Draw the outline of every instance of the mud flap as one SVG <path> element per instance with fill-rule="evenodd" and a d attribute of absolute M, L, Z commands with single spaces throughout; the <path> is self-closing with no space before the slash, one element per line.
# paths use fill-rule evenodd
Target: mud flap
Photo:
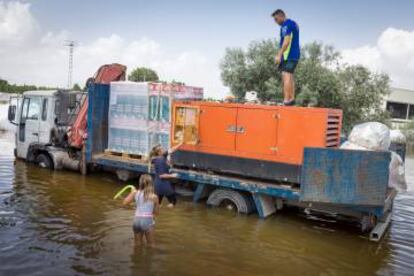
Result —
<path fill-rule="evenodd" d="M 256 208 L 257 211 L 260 218 L 265 218 L 277 212 L 276 211 L 275 203 L 272 197 L 266 195 L 254 193 L 252 193 L 252 197 L 253 197 Z"/>
<path fill-rule="evenodd" d="M 195 190 L 193 198 L 193 202 L 195 203 L 204 198 L 207 198 L 208 196 L 208 185 L 203 183 L 199 183 L 197 186 L 196 190 Z"/>

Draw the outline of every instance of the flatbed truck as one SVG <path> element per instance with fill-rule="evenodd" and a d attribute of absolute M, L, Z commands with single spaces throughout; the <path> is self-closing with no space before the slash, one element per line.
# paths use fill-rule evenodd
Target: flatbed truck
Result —
<path fill-rule="evenodd" d="M 391 220 L 392 207 L 396 192 L 388 187 L 388 170 L 390 159 L 390 152 L 359 151 L 321 148 L 305 148 L 301 168 L 300 183 L 264 181 L 186 168 L 173 167 L 172 172 L 176 174 L 178 183 L 184 183 L 193 190 L 193 202 L 198 202 L 202 199 L 207 199 L 207 204 L 214 206 L 229 204 L 240 213 L 255 213 L 261 218 L 266 218 L 286 206 L 296 206 L 307 212 L 312 212 L 355 221 L 359 224 L 361 231 L 369 233 L 369 240 L 379 241 L 383 236 Z M 125 158 L 121 156 L 108 155 L 105 151 L 108 144 L 108 114 L 110 85 L 90 83 L 87 95 L 88 102 L 87 119 L 87 136 L 83 149 L 74 149 L 62 142 L 55 143 L 54 140 L 59 141 L 54 133 L 59 133 L 59 115 L 63 110 L 67 111 L 69 107 L 62 104 L 62 96 L 73 92 L 55 91 L 47 91 L 25 92 L 20 100 L 18 106 L 11 105 L 9 112 L 9 120 L 17 125 L 16 136 L 16 157 L 28 161 L 53 169 L 65 168 L 80 171 L 82 167 L 93 171 L 101 169 L 116 172 L 119 178 L 127 178 L 131 175 L 138 175 L 153 172 L 147 160 Z M 79 95 L 75 93 L 74 99 L 79 99 Z"/>

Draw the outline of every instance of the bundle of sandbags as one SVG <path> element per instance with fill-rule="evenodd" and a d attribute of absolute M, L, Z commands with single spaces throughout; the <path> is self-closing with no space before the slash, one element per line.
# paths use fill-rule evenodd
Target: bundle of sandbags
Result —
<path fill-rule="evenodd" d="M 396 153 L 392 151 L 391 152 L 391 159 L 389 167 L 389 181 L 388 185 L 390 188 L 394 188 L 399 192 L 406 191 L 407 189 L 407 185 L 405 177 L 405 169 L 404 162 L 400 156 Z"/>
<path fill-rule="evenodd" d="M 387 151 L 389 148 L 391 142 L 390 137 L 390 132 L 389 128 L 385 125 L 381 123 L 377 122 L 366 122 L 368 123 L 363 123 L 355 126 L 352 130 L 348 138 L 348 141 L 353 144 L 357 145 L 367 150 L 380 151 Z"/>
<path fill-rule="evenodd" d="M 401 141 L 405 140 L 404 134 L 392 131 L 384 124 L 377 122 L 367 122 L 355 126 L 352 130 L 347 141 L 340 146 L 341 149 L 356 150 L 386 151 L 388 152 L 391 141 Z M 407 187 L 405 177 L 405 167 L 402 159 L 396 152 L 391 152 L 391 159 L 389 169 L 389 181 L 388 186 L 397 190 L 398 191 L 405 191 Z"/>

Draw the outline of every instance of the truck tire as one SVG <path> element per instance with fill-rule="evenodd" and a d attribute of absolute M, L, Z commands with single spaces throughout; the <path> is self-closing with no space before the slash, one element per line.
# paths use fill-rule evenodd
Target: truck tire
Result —
<path fill-rule="evenodd" d="M 250 199 L 245 195 L 237 191 L 225 189 L 215 189 L 209 196 L 207 202 L 208 205 L 216 207 L 223 206 L 229 209 L 234 208 L 238 213 L 249 214 L 253 211 L 253 205 Z"/>
<path fill-rule="evenodd" d="M 38 154 L 35 160 L 36 164 L 43 168 L 53 169 L 53 162 L 50 157 L 47 154 L 41 153 L 39 154 Z"/>
<path fill-rule="evenodd" d="M 120 169 L 122 170 L 116 170 L 116 174 L 119 181 L 125 182 L 132 179 L 137 178 L 139 179 L 140 175 L 137 173 L 130 171 Z"/>

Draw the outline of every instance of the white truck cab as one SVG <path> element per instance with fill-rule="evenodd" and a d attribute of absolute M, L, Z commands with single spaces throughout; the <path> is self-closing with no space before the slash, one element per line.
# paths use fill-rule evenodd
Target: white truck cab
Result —
<path fill-rule="evenodd" d="M 27 158 L 29 146 L 35 144 L 49 144 L 51 141 L 51 131 L 54 127 L 55 113 L 54 115 L 55 100 L 56 102 L 55 93 L 58 91 L 29 91 L 24 93 L 22 98 L 20 100 L 19 109 L 17 113 L 16 123 L 17 127 L 16 132 L 16 157 L 24 159 Z"/>
<path fill-rule="evenodd" d="M 68 155 L 67 137 L 66 133 L 75 112 L 79 105 L 79 100 L 84 93 L 64 90 L 40 90 L 38 91 L 29 91 L 25 92 L 12 104 L 13 100 L 12 98 L 9 106 L 8 119 L 12 124 L 16 125 L 15 142 L 16 147 L 15 152 L 16 157 L 30 162 L 34 162 L 44 167 L 54 168 L 62 165 L 61 159 Z"/>

